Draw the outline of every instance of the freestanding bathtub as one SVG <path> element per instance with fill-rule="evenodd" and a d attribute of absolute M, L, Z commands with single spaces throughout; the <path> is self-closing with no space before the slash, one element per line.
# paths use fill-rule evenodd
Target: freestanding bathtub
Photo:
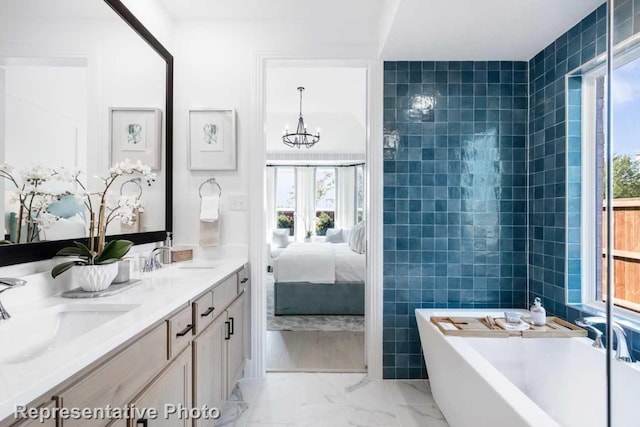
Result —
<path fill-rule="evenodd" d="M 417 309 L 416 314 L 421 341 L 434 399 L 452 427 L 514 427 L 527 426 L 606 427 L 606 374 L 604 350 L 593 348 L 589 338 L 481 338 L 445 336 L 430 321 L 430 316 L 487 316 L 502 317 L 504 311 L 482 310 L 439 310 Z M 612 367 L 613 387 L 613 426 L 618 427 L 640 427 L 640 365 L 613 361 Z"/>

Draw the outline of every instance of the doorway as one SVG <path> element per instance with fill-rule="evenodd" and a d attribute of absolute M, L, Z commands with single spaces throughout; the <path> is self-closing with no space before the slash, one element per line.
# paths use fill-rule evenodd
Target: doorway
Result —
<path fill-rule="evenodd" d="M 266 295 L 266 315 L 265 366 L 267 371 L 292 372 L 366 372 L 365 301 L 367 255 L 364 247 L 366 211 L 367 105 L 367 67 L 329 64 L 325 61 L 281 60 L 268 65 L 265 70 L 265 103 L 264 122 L 266 146 L 264 239 L 262 244 L 266 247 L 267 268 L 261 273 Z M 303 141 L 303 137 L 295 134 L 297 129 L 315 143 L 299 147 L 294 143 Z M 291 134 L 288 145 L 283 140 L 283 133 Z"/>

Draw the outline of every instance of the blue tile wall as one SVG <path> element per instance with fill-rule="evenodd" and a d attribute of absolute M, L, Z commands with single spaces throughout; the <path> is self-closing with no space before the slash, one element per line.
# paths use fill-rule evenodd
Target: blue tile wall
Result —
<path fill-rule="evenodd" d="M 530 297 L 540 296 L 549 311 L 566 318 L 567 290 L 565 272 L 568 263 L 569 271 L 570 292 L 580 291 L 580 238 L 579 234 L 580 216 L 580 184 L 581 180 L 579 158 L 581 139 L 580 105 L 580 78 L 571 78 L 568 82 L 564 79 L 568 72 L 574 70 L 606 50 L 606 8 L 604 4 L 534 57 L 529 63 L 529 90 L 530 96 L 529 129 L 529 281 Z M 568 107 L 572 115 L 567 122 Z M 567 83 L 570 88 L 568 95 L 566 89 Z"/>
<path fill-rule="evenodd" d="M 384 76 L 384 312 L 383 361 L 385 378 L 424 378 L 426 374 L 413 310 L 417 308 L 525 307 L 527 288 L 530 298 L 541 296 L 549 313 L 573 320 L 584 314 L 576 304 L 580 299 L 580 141 L 580 77 L 565 79 L 566 75 L 606 50 L 606 9 L 604 4 L 526 63 L 518 62 L 385 62 Z M 619 42 L 640 31 L 640 0 L 620 0 L 616 1 L 614 41 Z M 629 331 L 633 355 L 640 360 L 640 334 Z"/>
<path fill-rule="evenodd" d="M 530 298 L 541 296 L 549 312 L 572 321 L 583 314 L 579 305 L 567 305 L 580 302 L 580 196 L 581 168 L 580 161 L 581 139 L 580 105 L 581 85 L 580 77 L 565 78 L 567 73 L 581 66 L 606 50 L 606 6 L 602 5 L 529 61 L 529 181 L 529 284 Z M 614 12 L 614 42 L 618 43 L 640 31 L 640 0 L 617 0 Z M 640 356 L 640 334 L 629 330 L 632 350 L 637 360 Z"/>
<path fill-rule="evenodd" d="M 384 67 L 384 334 L 384 378 L 423 378 L 426 374 L 414 313 L 415 308 L 524 307 L 526 298 L 527 256 L 527 144 L 528 75 L 526 62 L 385 62 Z"/>

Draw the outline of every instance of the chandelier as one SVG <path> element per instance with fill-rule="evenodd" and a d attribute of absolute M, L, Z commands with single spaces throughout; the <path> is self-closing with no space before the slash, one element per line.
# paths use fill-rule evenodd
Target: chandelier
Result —
<path fill-rule="evenodd" d="M 303 117 L 302 110 L 302 94 L 305 89 L 304 87 L 298 87 L 297 89 L 300 93 L 300 110 L 297 127 L 295 132 L 289 132 L 289 128 L 285 128 L 282 139 L 284 144 L 290 147 L 295 147 L 299 148 L 302 146 L 309 148 L 313 147 L 320 139 L 320 130 L 318 129 L 316 134 L 308 133 Z"/>

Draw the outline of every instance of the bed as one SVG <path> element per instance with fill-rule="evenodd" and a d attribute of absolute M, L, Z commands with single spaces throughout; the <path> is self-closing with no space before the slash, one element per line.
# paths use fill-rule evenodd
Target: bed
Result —
<path fill-rule="evenodd" d="M 365 255 L 353 252 L 346 243 L 290 243 L 274 260 L 274 315 L 364 315 Z"/>

